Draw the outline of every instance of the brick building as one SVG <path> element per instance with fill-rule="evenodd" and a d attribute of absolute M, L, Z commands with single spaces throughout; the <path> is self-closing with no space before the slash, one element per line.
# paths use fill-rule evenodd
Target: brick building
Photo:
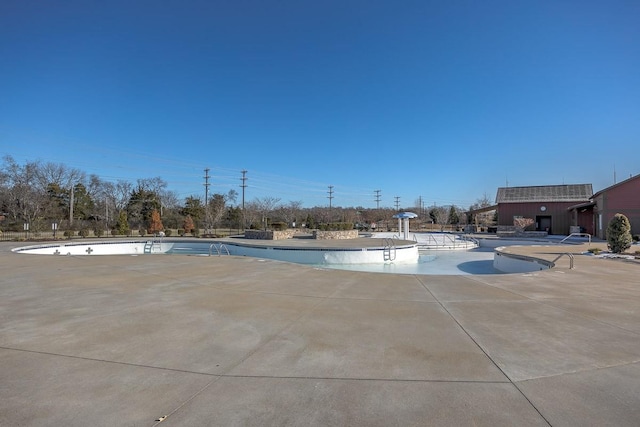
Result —
<path fill-rule="evenodd" d="M 523 187 L 502 187 L 497 190 L 496 201 L 498 216 L 498 226 L 513 226 L 515 217 L 531 218 L 535 221 L 535 231 L 545 231 L 549 234 L 569 234 L 573 219 L 573 212 L 569 209 L 579 204 L 590 203 L 593 192 L 591 184 L 571 184 L 569 185 L 533 186 Z"/>
<path fill-rule="evenodd" d="M 602 239 L 606 239 L 606 229 L 609 222 L 614 215 L 618 213 L 624 214 L 631 222 L 631 234 L 640 234 L 640 174 L 618 183 L 599 191 L 592 196 L 589 201 L 572 206 L 569 209 L 572 219 L 572 225 L 576 225 L 582 228 L 588 233 Z"/>

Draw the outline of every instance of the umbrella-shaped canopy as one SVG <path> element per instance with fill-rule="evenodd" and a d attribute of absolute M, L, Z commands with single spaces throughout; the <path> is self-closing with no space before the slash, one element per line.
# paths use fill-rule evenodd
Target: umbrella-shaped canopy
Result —
<path fill-rule="evenodd" d="M 410 219 L 418 217 L 418 215 L 412 212 L 401 212 L 399 213 L 394 215 L 393 218 L 406 219 Z"/>

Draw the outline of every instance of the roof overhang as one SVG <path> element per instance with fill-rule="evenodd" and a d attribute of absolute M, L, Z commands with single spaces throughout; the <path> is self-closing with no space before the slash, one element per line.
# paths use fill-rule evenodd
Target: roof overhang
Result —
<path fill-rule="evenodd" d="M 475 214 L 497 210 L 498 206 L 499 205 L 491 205 L 493 206 L 488 206 L 471 210 L 470 210 L 465 213 L 470 214 Z"/>
<path fill-rule="evenodd" d="M 596 202 L 592 201 L 587 201 L 589 202 L 586 202 L 571 206 L 567 208 L 568 211 L 575 210 L 579 209 L 592 207 L 596 205 Z"/>

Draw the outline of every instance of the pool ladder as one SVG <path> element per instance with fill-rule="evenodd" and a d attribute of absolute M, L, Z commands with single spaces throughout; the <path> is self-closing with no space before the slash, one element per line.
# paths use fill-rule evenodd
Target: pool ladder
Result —
<path fill-rule="evenodd" d="M 226 255 L 230 255 L 230 253 L 226 245 L 222 244 L 217 245 L 214 243 L 212 243 L 209 248 L 209 253 L 207 255 L 212 256 L 214 248 L 218 256 L 219 256 L 223 255 L 223 251 L 224 251 Z"/>
<path fill-rule="evenodd" d="M 383 257 L 384 261 L 392 261 L 396 259 L 396 247 L 391 238 L 385 238 L 384 240 Z"/>
<path fill-rule="evenodd" d="M 565 253 L 561 253 L 552 261 L 554 265 L 556 261 L 557 261 L 564 256 L 566 256 L 569 258 L 570 262 L 570 269 L 574 269 L 574 255 L 571 253 L 567 252 Z"/>
<path fill-rule="evenodd" d="M 148 254 L 161 252 L 161 240 L 154 239 L 152 240 L 146 241 L 144 247 L 144 254 Z"/>

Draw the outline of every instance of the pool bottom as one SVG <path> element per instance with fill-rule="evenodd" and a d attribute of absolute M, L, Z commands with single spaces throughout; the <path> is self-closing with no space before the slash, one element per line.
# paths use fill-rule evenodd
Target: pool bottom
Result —
<path fill-rule="evenodd" d="M 417 263 L 355 264 L 323 265 L 316 265 L 320 268 L 380 273 L 399 274 L 440 275 L 472 275 L 505 274 L 493 267 L 494 259 L 494 249 L 480 248 L 466 251 L 427 251 L 421 252 Z"/>

